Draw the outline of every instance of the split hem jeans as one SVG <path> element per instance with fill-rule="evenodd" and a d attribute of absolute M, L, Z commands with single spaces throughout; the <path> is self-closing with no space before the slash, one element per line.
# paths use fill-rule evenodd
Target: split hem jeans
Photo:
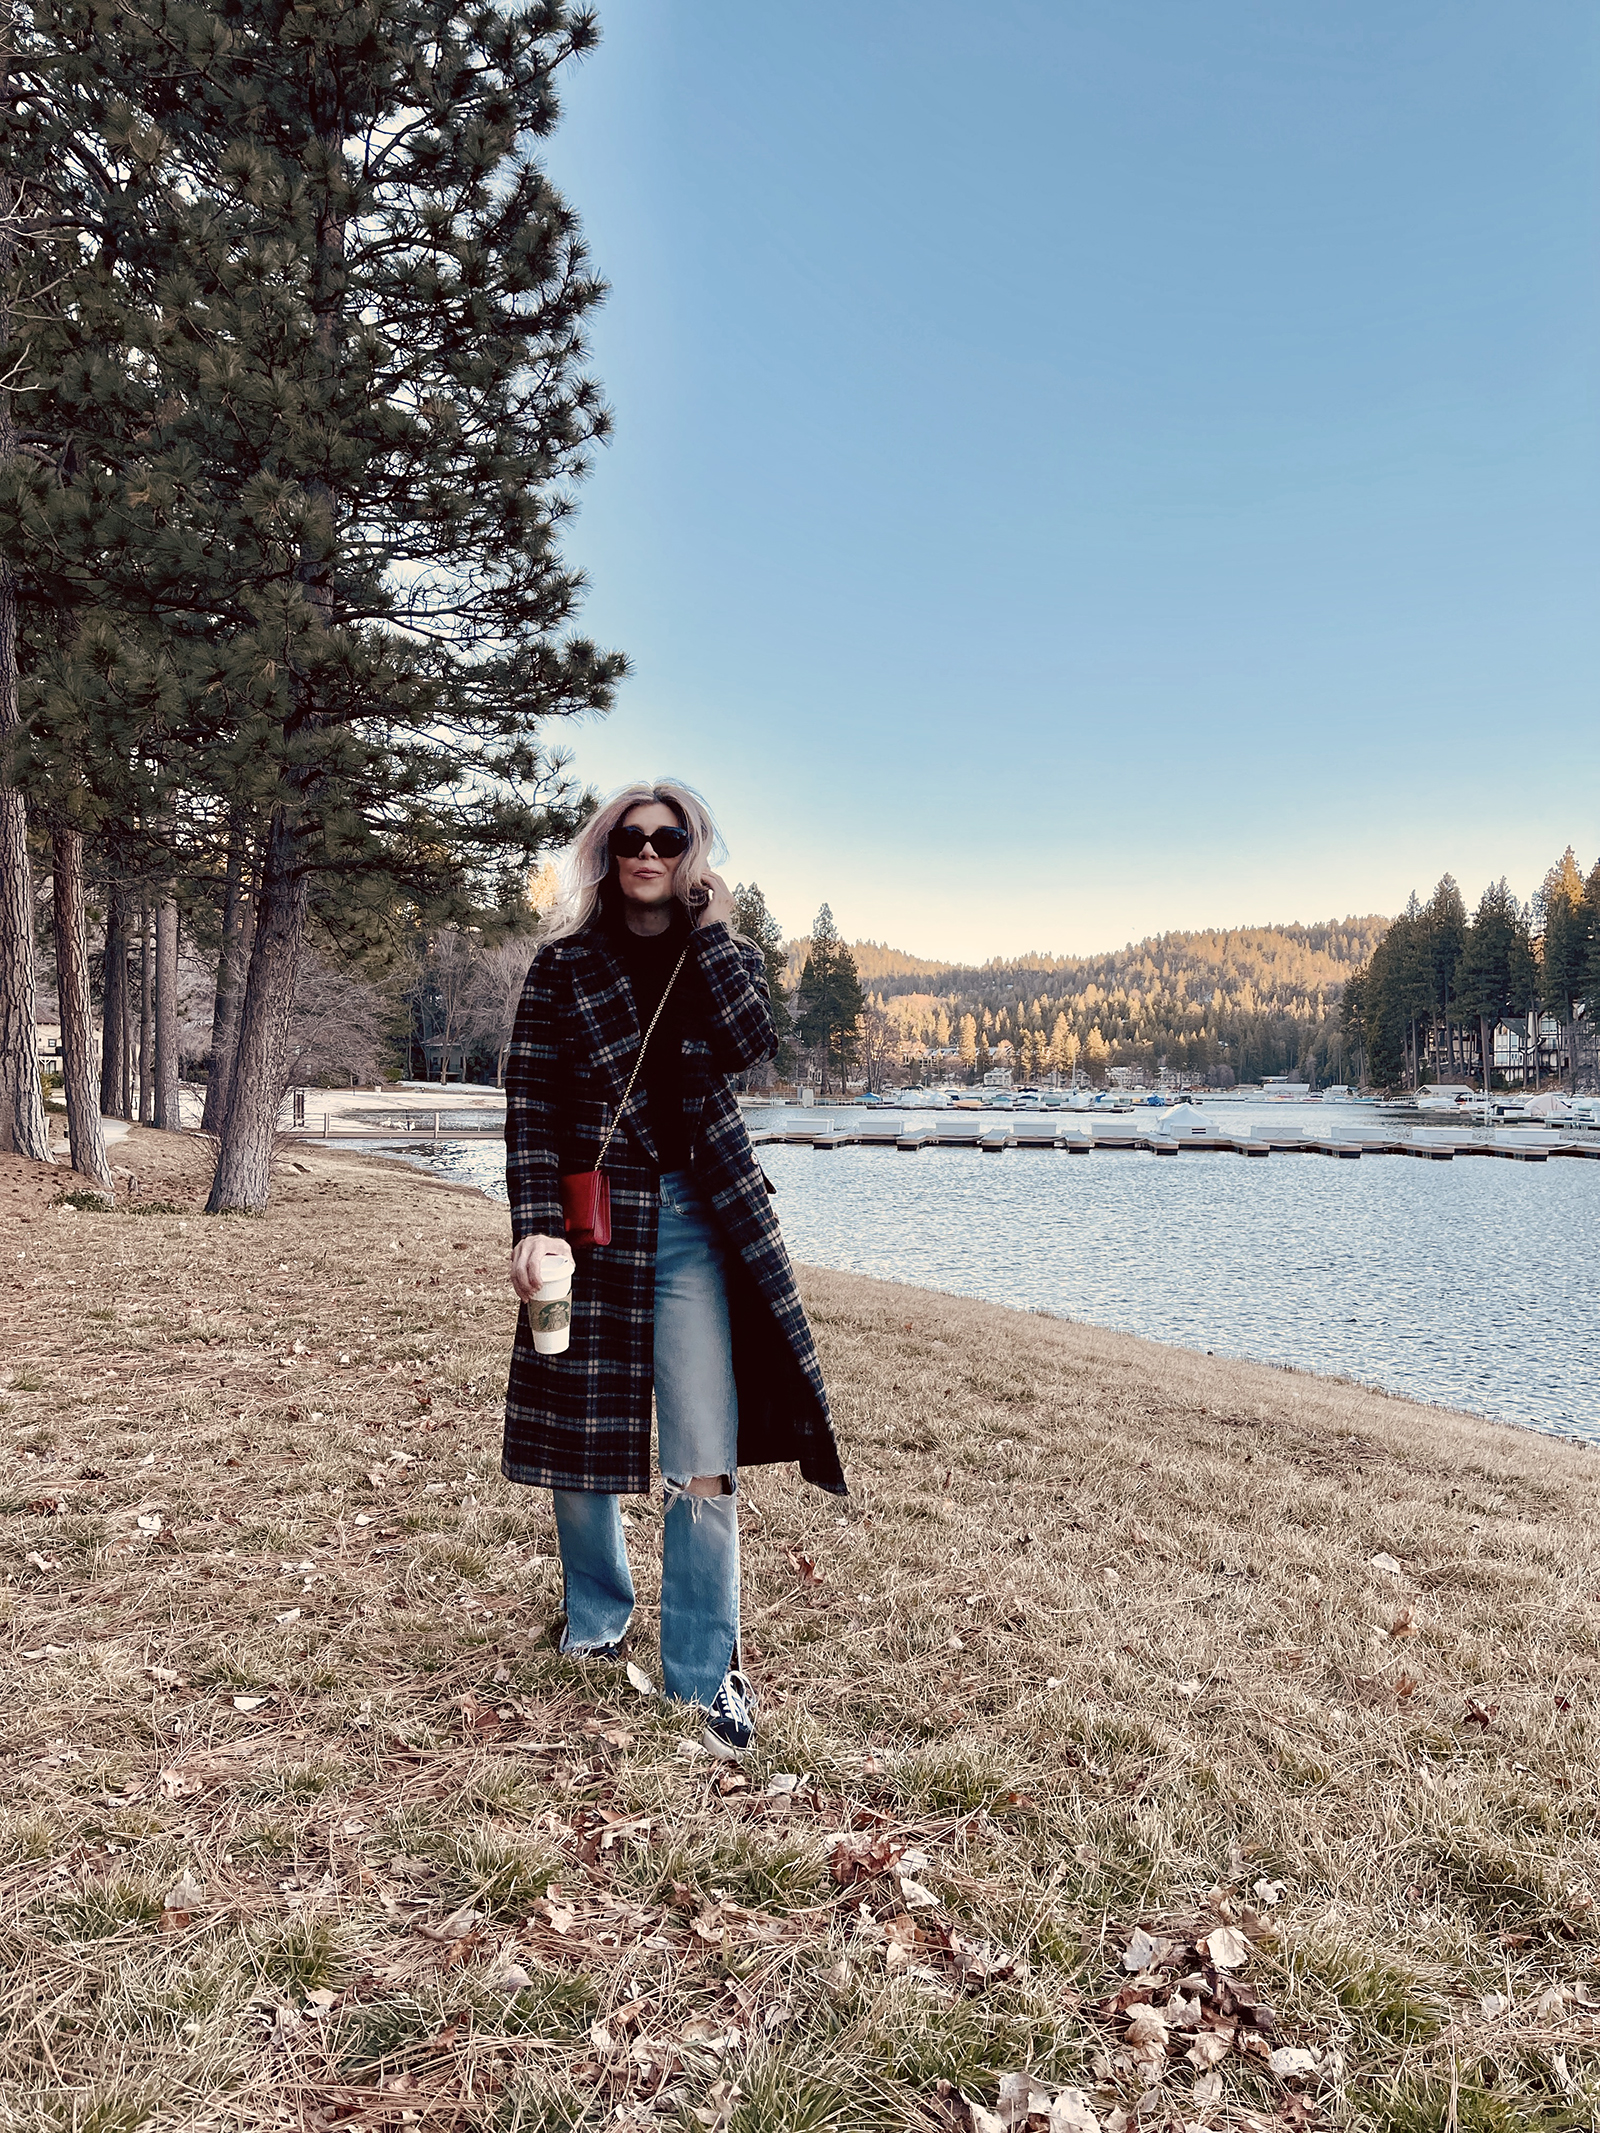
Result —
<path fill-rule="evenodd" d="M 737 1408 L 726 1283 L 726 1242 L 690 1171 L 662 1173 L 655 1259 L 654 1382 L 658 1451 L 664 1498 L 661 1606 L 661 1655 L 665 1691 L 673 1697 L 709 1709 L 738 1650 L 739 1566 L 737 1495 Z M 635 1602 L 617 1494 L 555 1489 L 553 1496 L 564 1576 L 567 1621 L 560 1649 L 576 1657 L 615 1644 L 629 1627 Z M 726 1477 L 726 1494 L 690 1496 L 686 1485 L 694 1477 Z"/>

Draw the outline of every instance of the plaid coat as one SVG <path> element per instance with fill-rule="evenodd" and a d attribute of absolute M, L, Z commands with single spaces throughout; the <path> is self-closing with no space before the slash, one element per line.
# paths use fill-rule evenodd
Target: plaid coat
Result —
<path fill-rule="evenodd" d="M 762 956 L 718 923 L 693 931 L 680 985 L 697 978 L 705 1033 L 684 1039 L 683 1052 L 693 1171 L 731 1246 L 727 1262 L 739 1423 L 739 1466 L 796 1460 L 805 1478 L 834 1493 L 846 1493 L 820 1368 L 768 1192 L 727 1078 L 772 1055 L 776 1043 Z M 654 1284 L 659 1165 L 642 1082 L 617 1127 L 603 1164 L 610 1188 L 612 1243 L 578 1252 L 570 1347 L 558 1356 L 537 1353 L 520 1311 L 506 1402 L 502 1472 L 513 1481 L 572 1490 L 646 1494 L 651 1486 Z M 564 1234 L 558 1176 L 593 1167 L 635 1059 L 641 1034 L 628 975 L 598 924 L 542 948 L 524 985 L 507 1067 L 507 1171 L 513 1238 Z"/>

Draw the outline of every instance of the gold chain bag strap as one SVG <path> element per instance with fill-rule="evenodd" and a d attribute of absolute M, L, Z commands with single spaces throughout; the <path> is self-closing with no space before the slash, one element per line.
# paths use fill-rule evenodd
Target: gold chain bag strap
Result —
<path fill-rule="evenodd" d="M 621 1102 L 607 1130 L 593 1169 L 565 1175 L 558 1180 L 566 1233 L 570 1243 L 576 1248 L 608 1245 L 612 1239 L 609 1185 L 601 1167 L 615 1132 L 630 1101 L 651 1038 L 689 951 L 685 944 L 642 1039 Z"/>

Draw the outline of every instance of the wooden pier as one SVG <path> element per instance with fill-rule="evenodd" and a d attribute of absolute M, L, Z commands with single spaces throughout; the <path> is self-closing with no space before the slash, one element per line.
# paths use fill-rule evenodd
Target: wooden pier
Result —
<path fill-rule="evenodd" d="M 1219 1120 L 1194 1111 L 1148 1124 L 1125 1112 L 1103 1117 L 1039 1113 L 997 1118 L 993 1113 L 869 1113 L 861 1120 L 797 1109 L 790 1118 L 751 1129 L 751 1140 L 758 1145 L 791 1144 L 832 1151 L 845 1147 L 885 1147 L 908 1153 L 955 1148 L 978 1149 L 987 1154 L 1043 1150 L 1074 1153 L 1121 1151 L 1170 1156 L 1182 1153 L 1228 1153 L 1257 1158 L 1294 1153 L 1351 1162 L 1369 1154 L 1439 1161 L 1472 1156 L 1536 1164 L 1560 1157 L 1600 1160 L 1600 1137 L 1582 1139 L 1552 1131 L 1501 1127 L 1488 1134 L 1458 1127 L 1389 1128 L 1380 1125 L 1328 1123 L 1315 1130 L 1297 1122 L 1253 1124 L 1229 1131 Z"/>
<path fill-rule="evenodd" d="M 1555 1158 L 1600 1160 L 1600 1135 L 1515 1126 L 1494 1128 L 1334 1119 L 1266 1121 L 1230 1128 L 1220 1113 L 1186 1106 L 1150 1119 L 1125 1111 L 1109 1113 L 882 1110 L 828 1112 L 799 1107 L 750 1131 L 755 1145 L 797 1144 L 825 1153 L 849 1147 L 879 1147 L 907 1154 L 962 1148 L 997 1155 L 1013 1152 L 1135 1152 L 1159 1155 L 1227 1153 L 1256 1158 L 1296 1153 L 1346 1161 L 1376 1154 L 1439 1162 L 1474 1156 L 1540 1164 Z M 486 1108 L 442 1107 L 392 1110 L 387 1117 L 315 1115 L 279 1129 L 282 1138 L 415 1146 L 432 1142 L 497 1142 L 503 1138 L 503 1121 L 486 1115 Z"/>

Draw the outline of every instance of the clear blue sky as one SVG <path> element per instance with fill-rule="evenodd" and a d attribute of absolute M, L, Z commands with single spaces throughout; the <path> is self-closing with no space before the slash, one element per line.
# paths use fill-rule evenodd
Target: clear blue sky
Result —
<path fill-rule="evenodd" d="M 1600 848 L 1600 10 L 1583 0 L 1343 0 L 1336 7 L 1220 0 L 875 0 L 793 7 L 724 0 L 609 0 L 603 49 L 571 75 L 548 166 L 582 216 L 612 295 L 595 331 L 595 365 L 618 415 L 568 542 L 593 581 L 584 625 L 635 662 L 613 715 L 571 731 L 578 770 L 601 787 L 662 770 L 699 784 L 725 823 L 733 877 L 758 880 L 790 933 L 827 898 L 846 934 L 959 957 L 1104 947 L 1156 930 L 1394 910 L 1450 867 L 1471 901 L 1502 870 L 1525 897 L 1569 840 L 1587 868 Z"/>

